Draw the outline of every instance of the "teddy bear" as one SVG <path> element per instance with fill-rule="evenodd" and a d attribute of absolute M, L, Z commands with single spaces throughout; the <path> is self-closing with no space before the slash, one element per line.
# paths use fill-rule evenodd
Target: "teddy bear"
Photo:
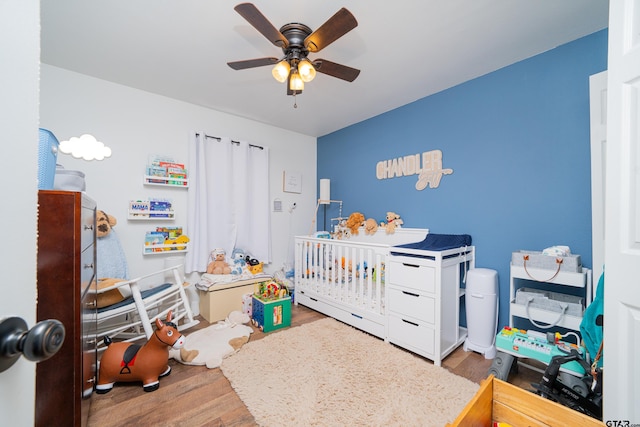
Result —
<path fill-rule="evenodd" d="M 386 223 L 381 223 L 381 226 L 385 227 L 386 231 L 386 234 L 393 234 L 396 228 L 400 228 L 403 223 L 402 219 L 400 219 L 400 215 L 396 213 L 392 212 L 387 212 L 386 219 Z"/>
<path fill-rule="evenodd" d="M 365 220 L 365 218 L 363 214 L 359 212 L 353 212 L 349 217 L 346 222 L 346 227 L 350 230 L 352 235 L 359 235 L 359 228 Z"/>
<path fill-rule="evenodd" d="M 209 262 L 206 273 L 211 274 L 231 274 L 231 269 L 229 265 L 225 260 L 226 254 L 225 249 L 217 248 L 211 252 L 210 257 L 211 261 Z"/>
<path fill-rule="evenodd" d="M 96 237 L 99 238 L 105 237 L 111 232 L 113 227 L 117 224 L 117 219 L 113 216 L 108 214 L 102 210 L 98 210 L 96 213 Z"/>
<path fill-rule="evenodd" d="M 378 228 L 378 225 L 376 220 L 372 218 L 368 218 L 365 222 L 364 224 L 365 232 L 366 235 L 372 235 L 376 233 Z"/>

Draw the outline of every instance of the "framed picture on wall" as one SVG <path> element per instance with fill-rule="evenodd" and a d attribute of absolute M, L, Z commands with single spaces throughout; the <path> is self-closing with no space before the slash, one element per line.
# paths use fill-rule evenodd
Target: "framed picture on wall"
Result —
<path fill-rule="evenodd" d="M 291 193 L 301 193 L 301 173 L 293 171 L 283 171 L 283 191 Z"/>

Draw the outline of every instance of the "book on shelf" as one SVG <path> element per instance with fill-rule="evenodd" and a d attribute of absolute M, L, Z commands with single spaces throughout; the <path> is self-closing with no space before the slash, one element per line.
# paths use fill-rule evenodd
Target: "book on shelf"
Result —
<path fill-rule="evenodd" d="M 145 238 L 145 252 L 149 253 L 154 252 L 162 252 L 163 248 L 156 246 L 164 245 L 165 237 L 164 233 L 150 231 L 146 233 Z"/>
<path fill-rule="evenodd" d="M 149 216 L 150 205 L 149 201 L 138 200 L 136 201 L 130 201 L 129 206 L 129 212 L 131 216 L 144 218 L 148 218 Z"/>

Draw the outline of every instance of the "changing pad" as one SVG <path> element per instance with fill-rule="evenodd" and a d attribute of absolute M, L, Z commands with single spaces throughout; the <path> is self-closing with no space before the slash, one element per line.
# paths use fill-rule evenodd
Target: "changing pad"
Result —
<path fill-rule="evenodd" d="M 398 248 L 403 248 L 434 251 L 441 251 L 466 246 L 470 246 L 472 242 L 471 236 L 467 234 L 454 235 L 450 234 L 442 234 L 428 233 L 424 241 L 412 243 L 394 246 Z"/>

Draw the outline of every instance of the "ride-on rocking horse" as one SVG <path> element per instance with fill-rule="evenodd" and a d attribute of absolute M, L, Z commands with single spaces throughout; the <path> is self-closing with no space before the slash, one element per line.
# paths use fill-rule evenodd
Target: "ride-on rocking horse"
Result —
<path fill-rule="evenodd" d="M 111 342 L 110 338 L 105 336 L 105 343 L 108 347 L 104 352 L 100 361 L 98 382 L 96 388 L 97 394 L 104 394 L 110 391 L 116 382 L 128 382 L 141 381 L 145 392 L 156 391 L 159 387 L 159 378 L 170 374 L 171 369 L 168 364 L 169 348 L 179 349 L 184 345 L 185 337 L 177 330 L 177 326 L 171 322 L 173 312 L 169 311 L 166 322 L 156 319 L 156 329 L 146 344 L 142 345 L 125 342 Z"/>

